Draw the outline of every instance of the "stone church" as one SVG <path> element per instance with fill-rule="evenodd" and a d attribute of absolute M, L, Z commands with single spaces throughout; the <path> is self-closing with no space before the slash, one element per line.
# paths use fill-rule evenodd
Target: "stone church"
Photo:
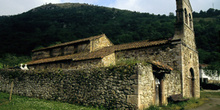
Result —
<path fill-rule="evenodd" d="M 123 44 L 119 45 L 115 45 L 107 38 L 105 34 L 100 35 L 78 40 L 64 43 L 32 51 L 32 61 L 28 63 L 29 68 L 40 69 L 54 68 L 69 69 L 79 69 L 101 67 L 107 67 L 118 63 L 127 60 L 139 60 L 149 62 L 152 66 L 152 72 L 150 73 L 153 77 L 154 81 L 154 84 L 159 84 L 159 87 L 153 86 L 152 93 L 157 94 L 153 97 L 160 97 L 153 100 L 155 105 L 162 105 L 168 103 L 167 98 L 172 95 L 176 94 L 180 94 L 184 97 L 191 97 L 200 98 L 199 70 L 198 51 L 196 50 L 195 37 L 193 26 L 192 8 L 189 0 L 176 0 L 177 8 L 176 13 L 175 34 L 172 39 L 168 40 L 148 41 L 142 41 Z"/>

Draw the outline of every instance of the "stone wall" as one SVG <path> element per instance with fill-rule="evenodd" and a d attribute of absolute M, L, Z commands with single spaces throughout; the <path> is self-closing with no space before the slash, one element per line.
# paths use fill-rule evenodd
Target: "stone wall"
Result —
<path fill-rule="evenodd" d="M 193 28 L 191 28 L 187 25 L 184 26 L 184 30 L 185 34 L 184 32 L 184 37 L 182 41 L 189 47 L 194 50 L 196 50 L 195 38 L 194 31 L 191 29 Z"/>
<path fill-rule="evenodd" d="M 140 64 L 132 64 L 134 65 L 116 66 L 112 66 L 104 68 L 96 68 L 84 70 L 72 70 L 42 71 L 37 71 L 0 70 L 0 91 L 6 92 L 10 92 L 10 82 L 14 79 L 14 87 L 13 94 L 31 97 L 43 98 L 44 99 L 55 100 L 85 105 L 103 106 L 109 109 L 140 109 L 145 108 L 152 104 L 152 87 L 153 83 L 152 74 L 153 76 L 151 63 L 144 66 Z"/>
<path fill-rule="evenodd" d="M 92 68 L 103 67 L 103 64 L 101 59 L 91 59 L 91 60 L 75 61 L 71 60 L 61 61 L 53 62 L 49 63 L 39 64 L 29 66 L 29 68 L 33 68 L 37 70 L 42 69 L 54 68 L 55 69 L 62 69 L 60 68 L 65 69 L 87 69 Z"/>
<path fill-rule="evenodd" d="M 62 50 L 61 46 L 60 48 L 55 48 L 49 51 L 52 52 L 50 54 L 51 56 L 49 57 L 54 57 L 61 56 L 63 51 Z"/>
<path fill-rule="evenodd" d="M 163 104 L 167 105 L 166 104 L 168 103 L 166 99 L 171 95 L 176 94 L 182 94 L 181 77 L 182 62 L 181 61 L 181 50 L 180 48 L 181 44 L 169 44 L 167 45 L 157 46 L 140 49 L 128 50 L 116 52 L 116 63 L 118 63 L 122 62 L 127 59 L 143 61 L 150 61 L 148 60 L 158 61 L 162 63 L 163 64 L 171 66 L 171 67 L 175 69 L 170 73 L 169 74 L 165 74 L 164 83 L 164 93 Z M 148 85 L 150 85 L 149 83 Z"/>
<path fill-rule="evenodd" d="M 104 57 L 102 60 L 103 66 L 106 67 L 111 65 L 115 65 L 116 64 L 115 61 L 115 53 L 113 53 L 109 55 Z"/>
<path fill-rule="evenodd" d="M 155 83 L 152 67 L 152 65 L 150 65 L 143 67 L 143 66 L 141 67 L 140 65 L 139 69 L 138 80 L 139 78 L 138 82 L 139 86 L 138 84 L 138 90 L 140 91 L 136 92 L 136 96 L 137 95 L 141 96 L 139 98 L 138 96 L 139 108 L 147 108 L 151 105 L 154 105 L 154 100 L 155 92 L 154 94 L 155 89 L 153 88 L 155 88 L 155 84 L 154 81 Z"/>
<path fill-rule="evenodd" d="M 42 51 L 33 52 L 32 56 L 32 60 L 36 60 L 45 58 L 49 58 L 50 56 L 50 51 L 46 50 Z"/>
<path fill-rule="evenodd" d="M 136 49 L 130 50 L 120 51 L 116 52 L 116 63 L 120 62 L 121 60 L 128 59 L 132 59 L 142 61 L 147 61 L 151 60 L 154 61 L 158 61 L 162 63 L 163 64 L 170 66 L 175 69 L 178 70 L 180 70 L 182 68 L 181 65 L 181 60 L 180 62 L 181 57 L 181 53 L 180 44 L 172 44 L 174 45 L 169 44 L 167 45 L 165 45 L 150 47 L 140 49 Z"/>
<path fill-rule="evenodd" d="M 64 55 L 67 55 L 74 54 L 75 50 L 74 45 L 68 45 L 70 46 L 65 46 L 64 49 Z"/>
<path fill-rule="evenodd" d="M 199 79 L 200 81 L 199 74 L 199 68 L 198 53 L 190 48 L 186 46 L 183 45 L 182 48 L 182 55 L 183 67 L 182 71 L 183 75 L 183 89 L 184 87 L 183 96 L 186 97 L 194 97 L 199 98 L 200 96 L 200 86 Z"/>
<path fill-rule="evenodd" d="M 89 52 L 90 50 L 90 46 L 89 42 L 85 42 L 87 43 L 79 44 L 77 46 L 77 52 L 75 53 L 85 52 Z"/>
<path fill-rule="evenodd" d="M 114 45 L 103 33 L 102 37 L 101 37 L 97 39 L 91 40 L 90 43 L 90 52 L 95 51 L 101 49 L 105 47 L 113 46 Z"/>
<path fill-rule="evenodd" d="M 67 45 L 59 47 L 52 48 L 44 50 L 37 51 L 33 52 L 32 59 L 32 60 L 36 60 L 41 59 L 55 57 L 60 56 L 73 54 L 75 53 L 86 52 L 90 52 L 90 45 L 89 43 L 91 42 L 87 41 L 85 42 L 77 43 L 75 44 Z"/>

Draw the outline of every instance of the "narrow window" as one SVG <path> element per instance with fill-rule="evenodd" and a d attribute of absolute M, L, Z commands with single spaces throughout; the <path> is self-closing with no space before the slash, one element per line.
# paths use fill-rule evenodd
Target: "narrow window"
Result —
<path fill-rule="evenodd" d="M 188 16 L 186 8 L 185 10 L 184 8 L 185 12 L 185 23 L 188 24 L 188 17 L 186 16 Z"/>
<path fill-rule="evenodd" d="M 190 22 L 189 20 L 190 26 L 192 29 L 192 19 L 191 14 L 189 14 L 189 18 Z"/>

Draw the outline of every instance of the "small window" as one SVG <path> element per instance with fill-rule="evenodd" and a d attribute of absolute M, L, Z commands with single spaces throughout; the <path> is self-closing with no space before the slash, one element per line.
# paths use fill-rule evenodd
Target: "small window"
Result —
<path fill-rule="evenodd" d="M 186 8 L 184 9 L 185 13 L 185 23 L 188 24 L 188 16 Z"/>
<path fill-rule="evenodd" d="M 192 18 L 190 13 L 189 15 L 189 20 L 190 26 L 192 29 Z"/>

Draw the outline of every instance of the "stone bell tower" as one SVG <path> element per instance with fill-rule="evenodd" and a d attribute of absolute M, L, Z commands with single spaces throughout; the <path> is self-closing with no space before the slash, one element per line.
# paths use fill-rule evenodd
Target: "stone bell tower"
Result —
<path fill-rule="evenodd" d="M 194 50 L 196 50 L 195 40 L 195 36 L 193 27 L 193 23 L 192 8 L 189 0 L 176 0 L 177 8 L 176 12 L 176 16 L 175 33 L 173 40 L 174 38 L 174 40 L 181 39 L 182 42 L 186 45 Z"/>
<path fill-rule="evenodd" d="M 179 45 L 178 48 L 180 51 L 180 55 L 179 57 L 180 63 L 179 63 L 181 75 L 182 77 L 182 93 L 183 97 L 196 97 L 196 98 L 200 97 L 200 93 L 199 74 L 199 68 L 198 53 L 196 49 L 195 36 L 193 27 L 193 23 L 192 8 L 189 0 L 176 0 L 177 7 L 176 14 L 175 34 L 173 38 L 173 41 L 177 43 Z"/>

